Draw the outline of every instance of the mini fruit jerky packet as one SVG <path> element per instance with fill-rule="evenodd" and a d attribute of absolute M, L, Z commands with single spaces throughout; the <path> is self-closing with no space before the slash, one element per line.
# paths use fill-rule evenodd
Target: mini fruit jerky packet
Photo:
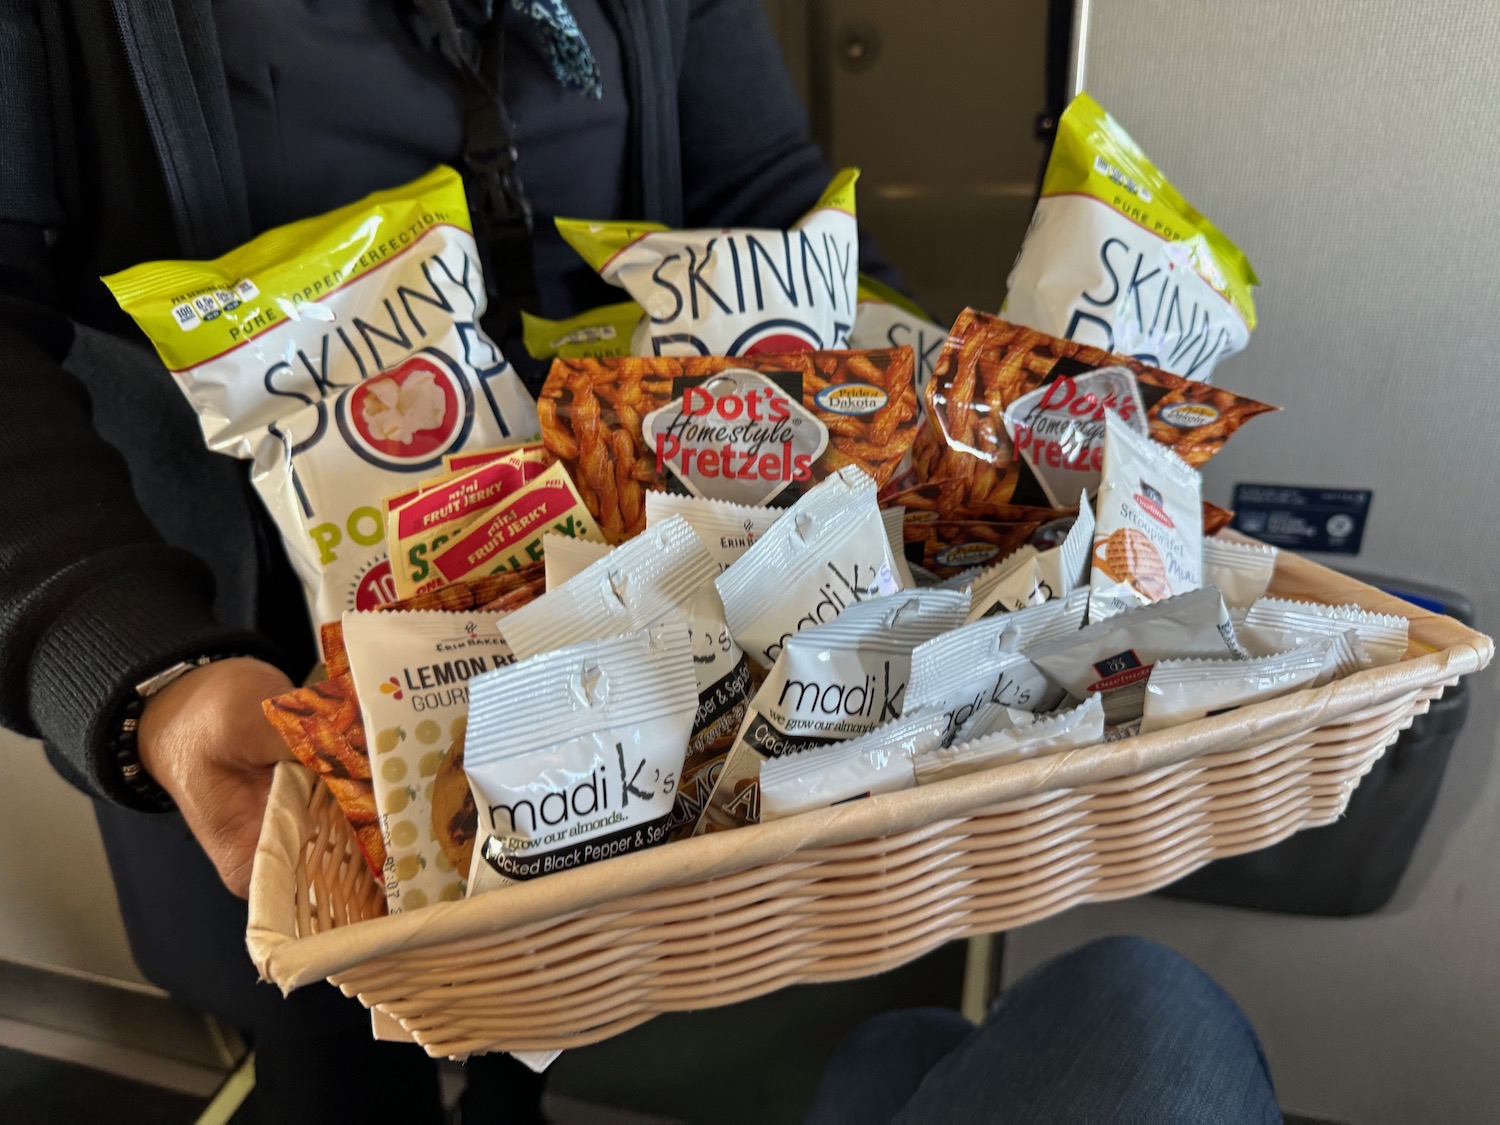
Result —
<path fill-rule="evenodd" d="M 787 230 L 744 229 L 673 230 L 656 223 L 556 219 L 557 231 L 607 282 L 621 287 L 646 310 L 632 338 L 632 353 L 641 356 L 734 356 L 770 352 L 845 349 L 855 320 L 858 261 L 858 240 L 854 190 L 858 169 L 847 169 L 837 174 L 813 209 Z"/>
<path fill-rule="evenodd" d="M 1123 129 L 1088 94 L 1080 93 L 1062 114 L 1035 213 L 1010 276 L 1003 315 L 1014 322 L 1122 354 L 1195 380 L 1209 380 L 1218 361 L 1244 348 L 1257 321 L 1252 292 L 1259 281 L 1243 252 L 1179 194 Z"/>
<path fill-rule="evenodd" d="M 850 605 L 899 591 L 895 561 L 877 504 L 875 481 L 856 468 L 845 468 L 809 491 L 716 580 L 731 634 L 753 663 L 769 671 L 789 637 L 803 629 L 835 620 Z"/>
<path fill-rule="evenodd" d="M 1145 734 L 1290 693 L 1305 687 L 1316 686 L 1324 673 L 1333 640 L 1325 637 L 1276 655 L 1244 660 L 1160 660 L 1154 667 L 1147 682 L 1139 733 Z"/>
<path fill-rule="evenodd" d="M 1097 698 L 1090 698 L 1077 707 L 1037 719 L 1028 725 L 1006 728 L 986 736 L 949 747 L 938 748 L 914 759 L 916 781 L 919 786 L 975 773 L 1025 759 L 1050 755 L 1097 744 L 1105 740 L 1105 710 Z"/>
<path fill-rule="evenodd" d="M 762 764 L 760 783 L 761 821 L 769 821 L 866 797 L 916 787 L 913 758 L 938 746 L 946 719 L 939 711 L 917 709 L 856 738 L 771 759 Z"/>
<path fill-rule="evenodd" d="M 690 639 L 683 628 L 661 627 L 600 640 L 591 640 L 539 655 L 474 680 L 466 765 L 478 815 L 479 837 L 469 875 L 470 895 L 664 843 L 672 821 L 678 779 L 697 703 Z"/>
<path fill-rule="evenodd" d="M 915 646 L 961 624 L 968 609 L 969 595 L 950 590 L 909 591 L 849 607 L 834 621 L 790 636 L 768 675 L 749 704 L 697 828 L 699 834 L 758 822 L 760 818 L 759 777 L 763 761 L 864 734 L 901 715 Z"/>
<path fill-rule="evenodd" d="M 460 175 L 441 167 L 418 180 L 317 217 L 270 230 L 213 262 L 149 262 L 104 279 L 124 309 L 137 320 L 197 413 L 209 449 L 253 461 L 251 478 L 277 524 L 304 585 L 315 624 L 335 620 L 347 609 L 367 609 L 394 596 L 380 500 L 440 471 L 444 455 L 532 436 L 538 428 L 534 404 L 510 366 L 480 326 L 487 296 Z"/>
<path fill-rule="evenodd" d="M 430 563 L 431 557 L 456 534 L 543 474 L 547 466 L 528 451 L 517 451 L 496 458 L 476 468 L 459 472 L 437 485 L 402 498 L 405 502 L 389 504 L 386 521 L 387 542 L 395 587 L 399 596 L 412 596 L 436 581 Z"/>
<path fill-rule="evenodd" d="M 1092 623 L 1079 632 L 1038 643 L 1028 650 L 1029 659 L 1060 688 L 1079 700 L 1096 693 L 1102 696 L 1107 721 L 1112 725 L 1135 722 L 1142 714 L 1146 682 L 1156 662 L 1168 659 L 1244 659 L 1248 656 L 1238 642 L 1218 590 L 1207 587 Z"/>
<path fill-rule="evenodd" d="M 927 422 L 918 435 L 912 455 L 917 472 L 923 482 L 940 482 L 968 503 L 1046 505 L 1046 494 L 1005 431 L 1003 412 L 1016 400 L 1064 376 L 1074 378 L 1090 370 L 1125 367 L 1135 375 L 1151 437 L 1197 469 L 1212 458 L 1235 431 L 1251 417 L 1277 408 L 1103 351 L 967 309 L 957 317 L 927 389 Z"/>
<path fill-rule="evenodd" d="M 1197 589 L 1203 584 L 1201 479 L 1198 473 L 1167 449 L 1138 435 L 1110 412 L 1106 420 L 1104 479 L 1099 491 L 1090 580 L 1090 621 L 1096 621 L 1145 603 L 1156 602 Z"/>
<path fill-rule="evenodd" d="M 577 538 L 600 539 L 602 534 L 584 505 L 570 477 L 561 465 L 555 465 L 448 535 L 446 542 L 429 550 L 431 574 L 415 591 L 522 567 L 542 561 L 542 536 L 547 533 L 563 534 Z"/>
<path fill-rule="evenodd" d="M 454 862 L 470 842 L 468 818 L 453 815 L 463 809 L 463 770 L 444 769 L 444 763 L 463 755 L 470 679 L 512 662 L 511 654 L 496 628 L 504 613 L 409 611 L 381 613 L 346 613 L 343 620 L 344 639 L 371 749 L 371 772 L 386 850 L 385 883 L 388 910 L 394 914 L 442 900 L 454 901 L 463 897 L 466 872 Z M 434 809 L 443 808 L 449 814 L 435 823 Z M 448 790 L 457 784 L 457 804 Z"/>
<path fill-rule="evenodd" d="M 571 644 L 662 625 L 678 628 L 691 637 L 692 668 L 700 695 L 680 773 L 672 831 L 685 834 L 698 819 L 743 714 L 750 691 L 751 674 L 745 656 L 730 634 L 714 580 L 721 570 L 687 520 L 674 516 L 590 564 L 554 590 L 508 617 L 501 629 L 519 659 Z"/>
<path fill-rule="evenodd" d="M 901 349 L 864 352 L 809 352 L 729 358 L 721 357 L 554 360 L 538 402 L 547 449 L 569 468 L 589 509 L 612 543 L 631 537 L 645 525 L 644 498 L 649 489 L 672 491 L 753 506 L 788 506 L 818 481 L 848 465 L 863 469 L 882 486 L 892 478 L 915 438 L 918 413 L 912 378 L 913 352 Z"/>

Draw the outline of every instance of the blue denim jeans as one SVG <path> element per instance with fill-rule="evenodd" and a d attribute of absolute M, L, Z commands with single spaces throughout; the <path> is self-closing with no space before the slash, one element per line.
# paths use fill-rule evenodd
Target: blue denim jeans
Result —
<path fill-rule="evenodd" d="M 885 1013 L 861 1025 L 837 1049 L 821 1079 L 805 1125 L 961 1125 L 978 1122 L 1011 1125 L 1237 1125 L 1281 1122 L 1268 1065 L 1254 1031 L 1240 1008 L 1213 980 L 1181 955 L 1144 938 L 1114 937 L 1097 940 L 1042 965 L 1006 992 L 978 1028 L 946 1008 Z"/>

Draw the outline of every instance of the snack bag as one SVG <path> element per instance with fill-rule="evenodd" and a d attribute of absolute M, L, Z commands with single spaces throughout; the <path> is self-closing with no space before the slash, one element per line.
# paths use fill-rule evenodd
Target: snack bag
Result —
<path fill-rule="evenodd" d="M 478 815 L 479 837 L 469 874 L 470 895 L 656 845 L 667 839 L 676 799 L 677 780 L 698 702 L 687 630 L 666 627 L 584 642 L 538 655 L 474 680 L 466 767 Z"/>
<path fill-rule="evenodd" d="M 519 658 L 590 639 L 610 636 L 668 623 L 691 635 L 692 666 L 700 698 L 679 776 L 672 832 L 685 834 L 699 818 L 743 715 L 752 684 L 746 657 L 729 632 L 721 599 L 712 581 L 721 570 L 686 519 L 672 517 L 612 551 L 507 620 L 502 629 Z"/>
<path fill-rule="evenodd" d="M 1276 547 L 1263 544 L 1243 544 L 1206 535 L 1203 541 L 1203 584 L 1217 586 L 1230 609 L 1248 607 L 1264 596 L 1274 574 L 1278 552 Z"/>
<path fill-rule="evenodd" d="M 610 356 L 626 356 L 631 354 L 631 339 L 644 314 L 640 305 L 633 300 L 596 308 L 563 320 L 550 320 L 522 311 L 523 344 L 534 359 L 549 359 L 559 356 L 574 358 Z"/>
<path fill-rule="evenodd" d="M 1048 711 L 1059 704 L 1065 695 L 1033 663 L 1028 652 L 1053 638 L 1074 635 L 1082 626 L 1087 599 L 1075 597 L 1012 614 L 986 618 L 953 630 L 919 646 L 913 654 L 911 679 L 907 694 L 909 707 L 935 707 L 946 716 L 942 741 L 946 746 L 977 711 L 992 703 L 1032 712 Z"/>
<path fill-rule="evenodd" d="M 518 569 L 462 581 L 439 587 L 408 598 L 376 606 L 378 611 L 419 610 L 439 609 L 451 612 L 464 612 L 469 610 L 508 611 L 527 603 L 545 591 L 543 563 L 536 563 Z"/>
<path fill-rule="evenodd" d="M 445 473 L 452 475 L 484 466 L 515 454 L 521 454 L 528 463 L 533 462 L 544 469 L 552 463 L 552 458 L 538 438 L 534 440 L 511 442 L 494 447 L 456 454 L 444 455 L 443 462 Z"/>
<path fill-rule="evenodd" d="M 1007 730 L 1029 726 L 1037 720 L 1037 715 L 1017 708 L 987 701 L 976 708 L 954 733 L 953 743 L 960 744 Z"/>
<path fill-rule="evenodd" d="M 1409 621 L 1404 617 L 1368 612 L 1356 605 L 1335 606 L 1273 598 L 1262 598 L 1251 606 L 1245 618 L 1245 632 L 1258 647 L 1273 646 L 1279 651 L 1315 636 L 1333 636 L 1348 630 L 1355 632 L 1373 666 L 1378 667 L 1398 662 L 1404 657 L 1408 647 Z"/>
<path fill-rule="evenodd" d="M 849 337 L 849 347 L 857 349 L 868 349 L 911 346 L 915 356 L 915 382 L 920 406 L 934 366 L 947 335 L 947 329 L 935 323 L 912 301 L 875 279 L 861 275 L 858 282 L 855 323 Z"/>
<path fill-rule="evenodd" d="M 774 664 L 788 638 L 803 629 L 835 620 L 850 605 L 899 591 L 894 559 L 877 504 L 875 481 L 855 467 L 843 469 L 809 491 L 716 580 L 731 635 L 754 663 L 767 671 Z"/>
<path fill-rule="evenodd" d="M 1075 376 L 1062 375 L 1007 404 L 1001 416 L 1015 452 L 1026 462 L 1050 504 L 1065 505 L 1081 493 L 1086 497 L 1098 491 L 1103 464 L 1105 412 L 1111 412 L 1143 438 L 1149 436 L 1144 410 L 1135 375 L 1130 369 L 1116 366 L 1085 371 Z"/>
<path fill-rule="evenodd" d="M 918 786 L 967 775 L 1029 758 L 1046 756 L 1101 743 L 1105 738 L 1104 708 L 1098 698 L 1090 698 L 1077 707 L 1038 719 L 1029 725 L 1002 729 L 982 738 L 948 747 L 940 747 L 913 759 Z"/>
<path fill-rule="evenodd" d="M 787 231 L 751 229 L 673 230 L 656 223 L 556 219 L 557 231 L 608 282 L 623 288 L 646 310 L 632 338 L 631 352 L 640 356 L 735 356 L 759 353 L 846 348 L 855 313 L 858 261 L 854 186 L 859 171 L 847 168 L 836 176 L 813 209 Z"/>
<path fill-rule="evenodd" d="M 1046 494 L 1024 457 L 1019 457 L 1005 428 L 1004 413 L 1015 401 L 1063 377 L 1076 379 L 1088 370 L 1125 368 L 1134 374 L 1151 438 L 1197 468 L 1211 459 L 1246 420 L 1277 408 L 1105 352 L 969 309 L 960 314 L 940 355 L 927 391 L 927 425 L 918 433 L 913 452 L 914 466 L 923 482 L 942 482 L 966 504 L 1046 504 Z"/>
<path fill-rule="evenodd" d="M 740 558 L 756 540 L 763 536 L 783 513 L 784 509 L 738 504 L 686 494 L 652 490 L 647 493 L 645 501 L 646 524 L 649 528 L 677 515 L 688 521 L 721 568 L 726 568 Z"/>
<path fill-rule="evenodd" d="M 769 674 L 749 704 L 697 828 L 698 833 L 742 826 L 759 821 L 759 774 L 764 760 L 860 735 L 901 715 L 915 646 L 962 623 L 968 608 L 968 595 L 951 591 L 910 591 L 847 608 L 835 621 L 789 636 Z"/>
<path fill-rule="evenodd" d="M 632 536 L 645 525 L 644 496 L 652 488 L 753 506 L 790 505 L 808 488 L 844 466 L 860 466 L 881 485 L 889 481 L 913 442 L 918 420 L 910 348 L 882 351 L 687 358 L 554 360 L 539 401 L 546 447 L 570 469 L 586 502 L 613 543 Z"/>
<path fill-rule="evenodd" d="M 880 726 L 862 736 L 768 760 L 761 766 L 760 791 L 761 821 L 769 821 L 870 796 L 913 788 L 916 783 L 912 760 L 937 746 L 946 720 L 940 712 L 918 709 Z"/>
<path fill-rule="evenodd" d="M 436 486 L 393 498 L 388 503 L 386 523 L 387 543 L 395 589 L 400 597 L 410 597 L 433 583 L 434 578 L 429 559 L 456 534 L 545 472 L 543 461 L 525 451 L 516 451 L 495 458 L 475 468 L 458 472 Z"/>
<path fill-rule="evenodd" d="M 570 580 L 589 566 L 611 553 L 612 549 L 607 543 L 576 538 L 556 533 L 548 533 L 543 536 L 544 565 L 547 591 L 552 591 Z"/>
<path fill-rule="evenodd" d="M 1034 216 L 1008 281 L 1009 292 L 1002 313 L 1012 321 L 1131 357 L 1195 380 L 1208 380 L 1219 360 L 1244 348 L 1257 321 L 1252 290 L 1259 282 L 1244 253 L 1185 200 L 1125 132 L 1089 95 L 1080 93 L 1062 114 Z"/>
<path fill-rule="evenodd" d="M 1198 473 L 1169 450 L 1136 434 L 1112 413 L 1106 420 L 1104 479 L 1099 491 L 1090 583 L 1090 621 L 1097 621 L 1141 604 L 1155 602 L 1194 590 L 1202 586 L 1202 530 L 1201 479 Z"/>
<path fill-rule="evenodd" d="M 468 853 L 473 844 L 473 814 L 465 799 L 467 787 L 462 764 L 471 679 L 511 662 L 511 654 L 496 628 L 504 613 L 409 611 L 380 613 L 345 613 L 343 623 L 344 639 L 371 749 L 374 793 L 387 853 L 384 866 L 388 911 L 393 914 L 463 897 Z"/>
<path fill-rule="evenodd" d="M 542 560 L 542 536 L 547 532 L 597 540 L 602 536 L 563 466 L 553 465 L 539 476 L 459 528 L 448 533 L 445 543 L 429 548 L 430 574 L 419 590 L 507 570 L 516 570 Z"/>
<path fill-rule="evenodd" d="M 1145 685 L 1156 662 L 1167 659 L 1245 659 L 1247 655 L 1239 644 L 1218 590 L 1207 587 L 1095 622 L 1074 634 L 1041 642 L 1028 650 L 1029 659 L 1059 687 L 1080 700 L 1096 693 L 1102 697 L 1106 718 L 1111 725 L 1134 722 L 1143 712 Z"/>
<path fill-rule="evenodd" d="M 345 672 L 322 682 L 301 687 L 264 701 L 261 709 L 300 763 L 321 778 L 349 821 L 368 864 L 379 879 L 384 877 L 386 850 L 376 806 L 364 727 L 352 677 Z"/>
<path fill-rule="evenodd" d="M 1092 509 L 1086 501 L 1080 507 L 1079 515 L 1059 545 L 1040 552 L 1029 545 L 996 566 L 975 576 L 970 587 L 973 598 L 970 620 L 999 613 L 1012 612 L 1030 606 L 1041 605 L 1085 587 L 1089 581 L 1090 563 L 1096 527 Z"/>
<path fill-rule="evenodd" d="M 1162 660 L 1155 665 L 1147 682 L 1139 733 L 1144 734 L 1277 697 L 1305 687 L 1315 686 L 1323 672 L 1334 641 L 1325 636 L 1282 653 L 1244 660 Z"/>
<path fill-rule="evenodd" d="M 276 523 L 304 585 L 315 624 L 337 619 L 345 609 L 367 609 L 394 596 L 379 498 L 405 489 L 441 467 L 443 455 L 537 433 L 535 406 L 514 372 L 480 326 L 487 298 L 460 175 L 440 167 L 405 187 L 379 192 L 322 216 L 273 229 L 213 262 L 154 262 L 105 278 L 120 304 L 143 329 L 195 410 L 210 449 L 252 461 L 252 480 Z"/>

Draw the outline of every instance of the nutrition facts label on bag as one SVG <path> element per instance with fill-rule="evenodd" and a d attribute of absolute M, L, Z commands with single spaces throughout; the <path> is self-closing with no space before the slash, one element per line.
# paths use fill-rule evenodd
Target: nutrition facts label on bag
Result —
<path fill-rule="evenodd" d="M 1373 494 L 1371 490 L 1325 488 L 1241 483 L 1234 486 L 1235 529 L 1273 545 L 1300 550 L 1355 555 L 1359 552 Z"/>

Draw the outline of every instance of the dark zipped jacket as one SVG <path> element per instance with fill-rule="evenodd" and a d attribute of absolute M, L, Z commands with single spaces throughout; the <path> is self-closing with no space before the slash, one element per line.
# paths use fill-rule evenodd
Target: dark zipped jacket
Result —
<path fill-rule="evenodd" d="M 132 805 L 111 757 L 117 717 L 139 681 L 178 661 L 202 654 L 242 653 L 277 662 L 296 677 L 311 664 L 310 632 L 297 583 L 240 462 L 205 451 L 195 416 L 97 278 L 146 259 L 215 257 L 252 236 L 229 99 L 208 0 L 0 0 L 0 726 L 43 739 L 56 769 L 86 792 Z M 805 134 L 805 123 L 757 0 L 605 0 L 622 42 L 630 107 L 628 214 L 671 224 L 786 226 L 814 202 L 829 173 Z"/>

